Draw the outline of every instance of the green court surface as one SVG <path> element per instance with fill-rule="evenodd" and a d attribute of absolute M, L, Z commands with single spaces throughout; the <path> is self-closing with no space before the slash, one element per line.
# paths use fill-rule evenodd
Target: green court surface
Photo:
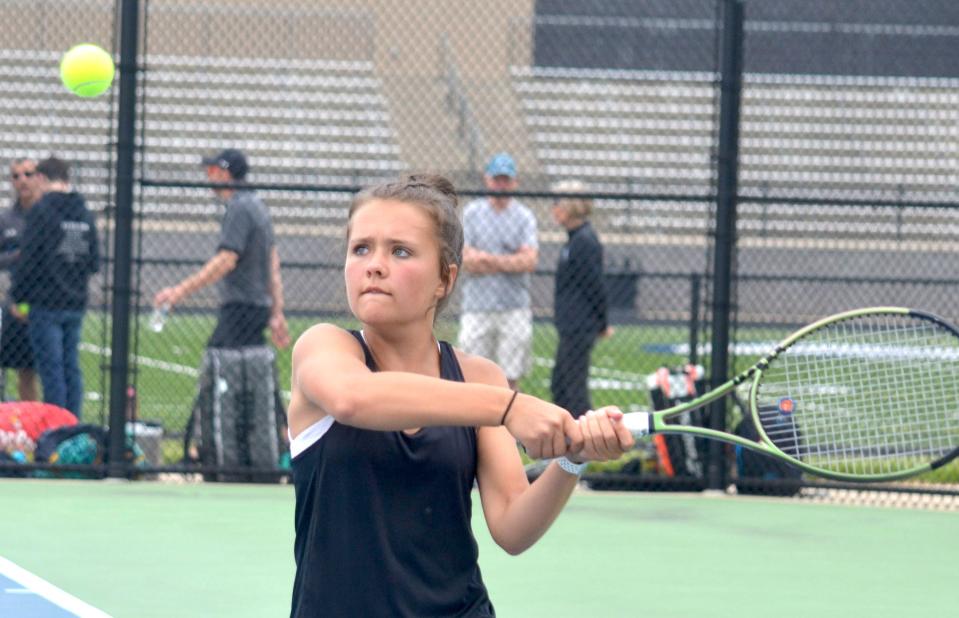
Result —
<path fill-rule="evenodd" d="M 959 547 L 959 516 L 945 512 L 820 504 L 794 500 L 645 493 L 616 494 L 579 491 L 546 537 L 527 553 L 513 558 L 491 543 L 476 499 L 475 523 L 484 577 L 500 617 L 629 616 L 659 617 L 909 617 L 954 615 L 959 607 L 956 558 Z M 293 568 L 292 551 L 292 487 L 270 486 L 63 481 L 0 480 L 0 555 L 114 617 L 259 617 L 288 615 Z"/>

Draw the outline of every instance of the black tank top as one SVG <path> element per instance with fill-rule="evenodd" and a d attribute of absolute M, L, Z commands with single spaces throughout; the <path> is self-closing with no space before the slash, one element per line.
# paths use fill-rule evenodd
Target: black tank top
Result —
<path fill-rule="evenodd" d="M 478 548 L 471 529 L 471 496 L 477 463 L 475 427 L 424 427 L 411 436 L 399 431 L 372 431 L 332 422 L 324 434 L 291 460 L 296 499 L 294 553 L 296 564 L 291 617 L 374 617 L 495 616 L 478 567 Z M 440 374 L 442 379 L 463 381 L 463 374 L 450 344 L 440 342 Z M 377 370 L 371 354 L 359 332 L 351 331 L 363 347 L 368 368 Z"/>

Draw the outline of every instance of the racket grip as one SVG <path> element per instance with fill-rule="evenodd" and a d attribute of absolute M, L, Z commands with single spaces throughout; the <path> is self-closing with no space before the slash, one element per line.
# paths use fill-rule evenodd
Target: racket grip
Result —
<path fill-rule="evenodd" d="M 645 412 L 633 412 L 624 414 L 622 420 L 624 424 L 631 432 L 635 438 L 640 438 L 650 433 L 650 414 Z"/>

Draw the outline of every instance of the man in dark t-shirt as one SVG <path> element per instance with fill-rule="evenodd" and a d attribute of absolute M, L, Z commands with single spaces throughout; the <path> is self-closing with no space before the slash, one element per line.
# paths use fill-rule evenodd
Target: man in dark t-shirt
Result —
<path fill-rule="evenodd" d="M 271 220 L 265 205 L 252 191 L 244 187 L 248 166 L 246 156 L 237 149 L 226 149 L 214 156 L 202 158 L 209 181 L 231 186 L 214 188 L 214 192 L 226 205 L 216 254 L 197 272 L 173 286 L 165 288 L 155 295 L 153 305 L 169 309 L 196 291 L 216 283 L 221 298 L 217 325 L 208 343 L 210 348 L 235 348 L 265 344 L 262 331 L 269 326 L 273 343 L 280 348 L 288 346 L 290 341 L 283 309 L 283 295 L 279 258 L 275 245 Z"/>
<path fill-rule="evenodd" d="M 10 178 L 14 193 L 14 201 L 10 208 L 0 214 L 0 268 L 13 274 L 20 256 L 20 246 L 29 209 L 43 196 L 35 179 L 37 162 L 30 158 L 17 158 L 10 163 Z M 11 305 L 7 298 L 2 309 L 0 332 L 0 372 L 5 372 L 7 368 L 15 369 L 17 377 L 17 396 L 20 401 L 38 400 L 39 394 L 35 364 L 29 336 L 26 316 L 15 317 L 13 312 L 18 309 Z"/>

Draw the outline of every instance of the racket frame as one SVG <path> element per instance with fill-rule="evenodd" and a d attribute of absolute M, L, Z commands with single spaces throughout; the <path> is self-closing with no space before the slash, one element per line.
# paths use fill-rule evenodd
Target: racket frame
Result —
<path fill-rule="evenodd" d="M 902 479 L 938 468 L 959 456 L 959 444 L 954 450 L 933 462 L 892 473 L 874 474 L 846 473 L 822 469 L 805 463 L 787 454 L 777 447 L 765 432 L 759 417 L 756 399 L 763 372 L 769 364 L 793 344 L 810 333 L 830 324 L 865 315 L 878 314 L 908 315 L 932 321 L 946 328 L 959 338 L 959 331 L 952 325 L 935 315 L 902 307 L 868 307 L 844 312 L 825 317 L 798 330 L 784 339 L 756 363 L 730 380 L 692 400 L 660 411 L 627 413 L 623 420 L 637 438 L 655 433 L 672 434 L 682 434 L 717 440 L 743 447 L 784 461 L 808 473 L 835 480 L 858 482 L 878 482 Z M 723 431 L 703 427 L 669 424 L 666 420 L 703 407 L 727 395 L 741 385 L 751 380 L 749 402 L 749 413 L 760 437 L 758 442 Z"/>

